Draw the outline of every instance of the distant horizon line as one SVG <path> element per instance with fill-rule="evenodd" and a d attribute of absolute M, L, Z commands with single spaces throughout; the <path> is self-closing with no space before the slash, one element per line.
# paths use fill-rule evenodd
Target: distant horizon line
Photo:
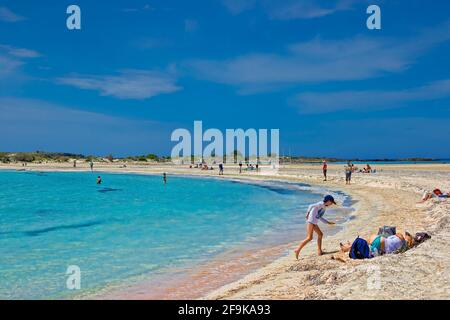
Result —
<path fill-rule="evenodd" d="M 394 158 L 388 158 L 384 157 L 376 158 L 347 157 L 319 156 L 291 155 L 281 155 L 280 158 L 314 160 L 324 160 L 332 162 L 353 161 L 390 161 L 388 162 L 397 161 L 424 161 L 428 162 L 445 161 L 449 161 L 450 157 L 446 158 L 422 157 L 415 156 Z M 165 158 L 170 158 L 170 155 L 160 155 L 156 153 L 151 153 L 133 155 L 119 156 L 115 156 L 111 154 L 105 155 L 98 155 L 78 153 L 67 152 L 45 151 L 39 150 L 37 151 L 0 151 L 0 154 L 8 155 L 15 154 L 37 154 L 73 157 L 84 158 L 107 158 L 112 156 L 113 159 L 120 159 L 144 157 L 148 157 L 153 155 L 160 159 Z M 223 155 L 218 155 L 217 158 L 223 157 Z"/>

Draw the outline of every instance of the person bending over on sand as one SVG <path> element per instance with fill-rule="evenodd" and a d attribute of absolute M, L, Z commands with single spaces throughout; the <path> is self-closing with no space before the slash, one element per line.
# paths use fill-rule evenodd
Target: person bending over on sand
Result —
<path fill-rule="evenodd" d="M 372 234 L 367 241 L 370 248 L 371 256 L 377 256 L 385 254 L 389 254 L 398 253 L 404 252 L 414 246 L 414 238 L 406 231 L 404 235 L 399 233 L 388 237 L 384 237 L 381 235 Z M 349 252 L 352 245 L 349 241 L 345 244 L 340 243 L 340 248 L 342 252 Z"/>
<path fill-rule="evenodd" d="M 317 241 L 318 245 L 318 255 L 322 255 L 322 242 L 323 234 L 321 230 L 318 225 L 319 220 L 323 222 L 332 225 L 336 222 L 331 222 L 323 218 L 326 208 L 336 203 L 332 195 L 326 195 L 322 201 L 315 204 L 309 205 L 306 216 L 307 224 L 307 235 L 305 239 L 301 242 L 295 252 L 296 259 L 298 259 L 300 253 L 304 246 L 308 243 L 313 239 L 313 232 L 317 233 L 318 239 Z"/>
<path fill-rule="evenodd" d="M 434 197 L 439 198 L 450 198 L 450 192 L 446 194 L 444 193 L 439 189 L 435 189 L 431 192 L 425 192 L 425 193 L 422 198 L 422 202 L 424 202 Z"/>

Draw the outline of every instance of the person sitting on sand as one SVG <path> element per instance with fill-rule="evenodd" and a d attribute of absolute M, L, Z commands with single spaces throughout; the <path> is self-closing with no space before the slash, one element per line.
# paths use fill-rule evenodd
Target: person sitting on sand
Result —
<path fill-rule="evenodd" d="M 365 173 L 371 173 L 372 171 L 371 167 L 368 163 L 366 166 L 367 167 L 364 167 L 362 172 Z"/>
<path fill-rule="evenodd" d="M 319 220 L 323 222 L 332 225 L 336 222 L 331 222 L 323 218 L 326 208 L 336 203 L 332 195 L 326 195 L 323 200 L 315 204 L 309 205 L 306 216 L 307 224 L 307 235 L 305 239 L 301 242 L 295 252 L 296 259 L 298 259 L 300 253 L 304 246 L 308 243 L 313 239 L 313 232 L 317 233 L 318 239 L 317 241 L 318 245 L 318 255 L 322 255 L 322 242 L 323 234 L 321 230 L 318 225 Z"/>
<path fill-rule="evenodd" d="M 436 188 L 431 192 L 425 192 L 422 198 L 422 202 L 424 202 L 434 197 L 439 198 L 450 198 L 450 192 L 447 193 L 443 193 L 440 189 Z"/>
<path fill-rule="evenodd" d="M 377 256 L 385 254 L 390 254 L 404 252 L 414 246 L 414 240 L 412 236 L 406 231 L 405 234 L 398 233 L 394 235 L 388 237 L 384 237 L 381 235 L 375 234 L 371 235 L 367 241 L 370 248 L 371 256 Z M 345 244 L 340 243 L 341 252 L 349 252 L 352 245 L 349 241 Z"/>

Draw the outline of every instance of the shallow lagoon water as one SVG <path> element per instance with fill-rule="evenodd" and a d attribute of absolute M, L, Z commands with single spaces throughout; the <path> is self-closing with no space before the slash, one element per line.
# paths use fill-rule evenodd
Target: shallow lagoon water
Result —
<path fill-rule="evenodd" d="M 168 275 L 209 260 L 222 252 L 245 245 L 269 245 L 292 241 L 303 231 L 304 215 L 307 205 L 320 200 L 324 190 L 314 190 L 303 184 L 286 184 L 278 182 L 244 183 L 227 180 L 170 176 L 167 186 L 162 183 L 162 177 L 142 175 L 97 173 L 15 172 L 0 172 L 1 191 L 0 195 L 0 299 L 15 299 L 69 298 L 88 292 L 93 292 L 154 275 Z M 81 290 L 71 291 L 66 288 L 66 270 L 71 264 L 81 268 Z M 98 174 L 102 176 L 103 184 L 99 186 L 95 183 Z M 339 214 L 331 212 L 332 216 L 339 219 Z"/>

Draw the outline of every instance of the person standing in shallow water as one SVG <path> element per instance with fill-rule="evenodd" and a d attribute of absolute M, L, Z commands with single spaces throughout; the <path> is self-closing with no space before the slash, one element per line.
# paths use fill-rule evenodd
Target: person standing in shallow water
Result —
<path fill-rule="evenodd" d="M 163 182 L 165 186 L 167 183 L 167 175 L 164 171 L 163 176 Z"/>
<path fill-rule="evenodd" d="M 102 181 L 101 176 L 98 176 L 97 179 L 97 183 L 98 185 L 102 184 Z"/>
<path fill-rule="evenodd" d="M 336 222 L 331 222 L 322 217 L 325 214 L 326 208 L 336 203 L 332 195 L 326 195 L 323 200 L 317 203 L 310 205 L 308 208 L 306 216 L 307 231 L 307 235 L 305 239 L 300 243 L 298 248 L 294 251 L 295 253 L 296 259 L 298 259 L 300 253 L 304 246 L 310 242 L 313 238 L 314 231 L 317 234 L 318 238 L 317 242 L 318 246 L 318 254 L 319 256 L 323 254 L 322 247 L 322 242 L 323 234 L 321 230 L 318 225 L 319 220 L 323 222 L 332 225 Z"/>

